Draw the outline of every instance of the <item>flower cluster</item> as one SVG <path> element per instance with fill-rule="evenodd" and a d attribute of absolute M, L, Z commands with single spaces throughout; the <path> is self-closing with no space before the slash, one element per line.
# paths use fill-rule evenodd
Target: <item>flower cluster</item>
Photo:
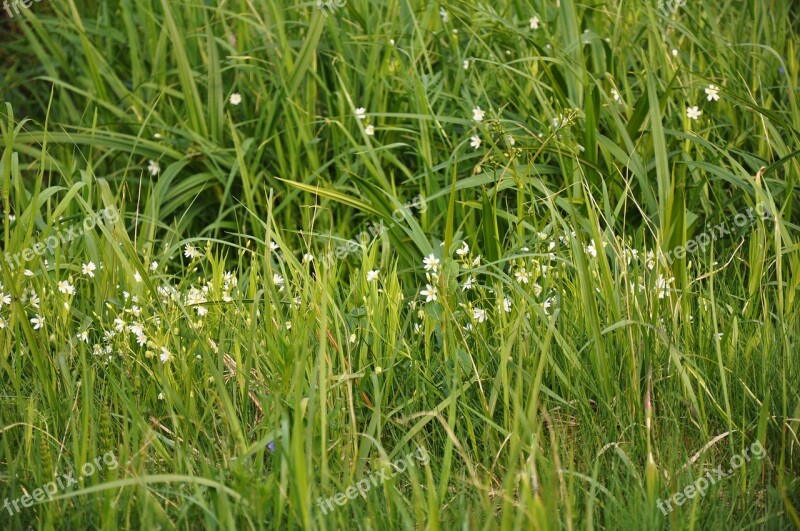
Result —
<path fill-rule="evenodd" d="M 708 101 L 719 101 L 720 98 L 719 93 L 719 87 L 715 85 L 711 84 L 705 90 L 706 95 Z M 687 107 L 686 113 L 688 118 L 692 120 L 697 121 L 702 114 L 702 112 L 697 105 L 692 105 L 694 106 Z"/>

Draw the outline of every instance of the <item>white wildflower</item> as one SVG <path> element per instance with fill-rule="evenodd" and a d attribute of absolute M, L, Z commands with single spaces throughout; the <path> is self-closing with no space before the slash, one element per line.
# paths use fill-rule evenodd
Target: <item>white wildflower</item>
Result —
<path fill-rule="evenodd" d="M 431 271 L 435 273 L 437 269 L 440 264 L 440 260 L 432 254 L 423 259 L 424 267 L 425 271 Z"/>
<path fill-rule="evenodd" d="M 161 170 L 159 162 L 153 160 L 149 160 L 149 165 L 148 163 L 147 171 L 153 176 L 157 176 L 160 172 Z"/>
<path fill-rule="evenodd" d="M 31 324 L 33 325 L 34 330 L 36 330 L 40 329 L 44 326 L 45 318 L 40 316 L 39 314 L 36 314 L 34 318 L 30 319 Z"/>
<path fill-rule="evenodd" d="M 696 121 L 702 115 L 702 111 L 699 110 L 698 106 L 695 106 L 691 107 L 687 107 L 687 117 Z"/>
<path fill-rule="evenodd" d="M 475 281 L 474 277 L 470 275 L 467 280 L 466 280 L 462 286 L 462 291 L 466 291 L 472 289 L 474 285 Z"/>
<path fill-rule="evenodd" d="M 421 291 L 420 294 L 426 297 L 426 302 L 436 301 L 438 292 L 437 287 L 427 283 L 426 289 Z"/>

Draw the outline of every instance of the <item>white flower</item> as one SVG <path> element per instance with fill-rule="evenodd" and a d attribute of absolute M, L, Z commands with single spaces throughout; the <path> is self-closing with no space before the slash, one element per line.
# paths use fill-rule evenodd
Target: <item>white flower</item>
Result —
<path fill-rule="evenodd" d="M 479 136 L 475 135 L 470 138 L 470 146 L 474 148 L 474 149 L 478 149 L 479 148 L 481 144 L 481 140 Z"/>
<path fill-rule="evenodd" d="M 10 305 L 11 303 L 11 296 L 2 292 L 0 292 L 0 308 L 4 305 L 2 304 Z"/>
<path fill-rule="evenodd" d="M 6 321 L 1 317 L 0 318 L 0 329 L 5 329 L 6 325 L 7 325 Z"/>
<path fill-rule="evenodd" d="M 167 349 L 165 347 L 161 347 L 161 352 L 159 356 L 160 359 L 162 363 L 166 363 L 171 360 L 173 356 L 171 352 Z"/>
<path fill-rule="evenodd" d="M 516 142 L 515 138 L 511 135 L 505 135 L 505 139 L 508 144 L 513 147 L 514 146 Z"/>
<path fill-rule="evenodd" d="M 144 335 L 142 323 L 135 322 L 131 324 L 133 325 L 128 326 L 128 331 L 137 336 L 141 336 Z"/>
<path fill-rule="evenodd" d="M 478 255 L 473 261 L 471 264 L 472 267 L 480 267 L 481 255 Z"/>
<path fill-rule="evenodd" d="M 553 129 L 557 130 L 570 124 L 570 117 L 563 113 L 559 113 L 557 117 L 552 119 Z"/>
<path fill-rule="evenodd" d="M 670 295 L 670 285 L 674 282 L 675 278 L 670 278 L 668 279 L 659 274 L 655 282 L 656 293 L 658 298 L 662 299 Z"/>
<path fill-rule="evenodd" d="M 427 284 L 426 289 L 421 291 L 420 294 L 426 297 L 426 302 L 436 301 L 438 292 L 436 286 L 432 286 L 431 284 Z"/>
<path fill-rule="evenodd" d="M 92 262 L 87 263 L 89 264 L 82 264 L 82 273 L 92 278 L 94 277 L 94 272 L 96 269 L 96 265 Z"/>
<path fill-rule="evenodd" d="M 148 163 L 147 171 L 153 176 L 157 176 L 160 172 L 161 170 L 159 162 L 153 160 L 149 160 L 149 165 Z"/>
<path fill-rule="evenodd" d="M 71 282 L 64 280 L 66 281 L 58 281 L 58 287 L 59 291 L 63 294 L 72 295 L 76 292 L 74 286 L 69 283 Z"/>
<path fill-rule="evenodd" d="M 510 313 L 512 308 L 512 302 L 509 298 L 505 297 L 502 302 L 502 306 L 503 310 L 507 313 Z"/>
<path fill-rule="evenodd" d="M 647 252 L 645 258 L 645 264 L 648 269 L 652 271 L 655 266 L 655 253 L 651 250 Z"/>
<path fill-rule="evenodd" d="M 305 263 L 309 263 L 313 261 L 314 260 L 314 256 L 313 255 L 309 253 L 305 253 L 303 257 L 303 262 Z"/>
<path fill-rule="evenodd" d="M 360 107 L 356 109 L 355 114 L 356 112 L 356 117 L 360 120 L 364 120 L 366 117 L 366 110 L 364 107 Z"/>
<path fill-rule="evenodd" d="M 231 105 L 237 106 L 241 103 L 242 99 L 242 96 L 238 93 L 232 93 L 229 100 Z"/>
<path fill-rule="evenodd" d="M 481 122 L 483 119 L 485 115 L 485 111 L 484 111 L 478 106 L 472 110 L 473 114 L 473 119 L 477 122 Z"/>
<path fill-rule="evenodd" d="M 122 332 L 125 328 L 126 324 L 124 320 L 120 318 L 115 318 L 114 322 L 115 326 L 115 330 L 118 332 Z"/>
<path fill-rule="evenodd" d="M 538 283 L 534 283 L 533 286 L 534 295 L 537 297 L 542 294 L 542 288 Z"/>
<path fill-rule="evenodd" d="M 456 254 L 462 257 L 467 255 L 469 252 L 469 248 L 468 244 L 464 241 L 459 249 L 456 250 Z"/>
<path fill-rule="evenodd" d="M 543 308 L 545 315 L 549 315 L 548 309 L 552 306 L 555 301 L 554 297 L 550 297 L 543 302 Z"/>
<path fill-rule="evenodd" d="M 89 341 L 88 330 L 81 331 L 83 332 L 78 333 L 76 337 L 86 343 Z"/>
<path fill-rule="evenodd" d="M 590 244 L 586 246 L 585 250 L 587 254 L 591 255 L 593 257 L 597 257 L 597 251 L 594 244 L 594 240 L 592 240 Z"/>
<path fill-rule="evenodd" d="M 623 253 L 627 264 L 630 265 L 631 261 L 635 259 L 638 259 L 638 253 L 639 253 L 637 249 L 629 249 L 627 248 L 623 250 Z"/>
<path fill-rule="evenodd" d="M 529 21 L 531 30 L 538 30 L 539 28 L 540 20 L 538 16 L 533 16 Z"/>
<path fill-rule="evenodd" d="M 142 282 L 142 278 L 140 273 L 137 271 L 135 271 L 134 274 L 134 279 L 137 283 L 141 283 Z"/>
<path fill-rule="evenodd" d="M 284 288 L 285 281 L 283 277 L 279 274 L 274 272 L 273 277 L 273 283 L 277 286 L 279 291 L 282 291 Z"/>
<path fill-rule="evenodd" d="M 468 60 L 464 60 L 462 65 L 463 67 L 463 69 L 468 70 L 470 66 L 470 61 Z"/>
<path fill-rule="evenodd" d="M 447 11 L 446 11 L 444 7 L 441 7 L 439 13 L 440 15 L 443 23 L 447 23 L 449 20 L 449 15 Z"/>
<path fill-rule="evenodd" d="M 379 270 L 371 270 L 367 272 L 366 279 L 368 282 L 372 282 L 373 280 L 377 280 L 379 275 Z"/>
<path fill-rule="evenodd" d="M 36 314 L 34 318 L 30 319 L 31 324 L 35 325 L 34 326 L 34 330 L 37 330 L 42 328 L 44 324 L 45 320 L 43 316 L 42 318 L 39 314 Z"/>
<path fill-rule="evenodd" d="M 24 270 L 24 275 L 28 277 L 33 277 L 34 275 L 34 274 L 31 270 L 27 269 Z"/>
<path fill-rule="evenodd" d="M 612 88 L 611 90 L 611 94 L 613 98 L 615 101 L 619 101 L 621 96 L 616 88 Z"/>
<path fill-rule="evenodd" d="M 440 260 L 436 258 L 432 253 L 423 259 L 424 267 L 425 271 L 431 271 L 436 272 L 438 267 L 440 264 Z"/>
<path fill-rule="evenodd" d="M 678 50 L 673 48 L 671 52 L 674 57 L 677 57 L 678 55 Z"/>
<path fill-rule="evenodd" d="M 529 281 L 529 273 L 525 270 L 527 269 L 523 267 L 521 268 L 515 272 L 515 275 L 517 282 L 527 284 Z"/>
<path fill-rule="evenodd" d="M 482 309 L 478 308 L 473 308 L 473 318 L 479 322 L 479 323 L 483 323 L 486 319 L 486 311 Z"/>
<path fill-rule="evenodd" d="M 470 275 L 467 280 L 466 280 L 462 286 L 462 291 L 466 291 L 470 289 L 474 286 L 475 281 L 474 277 Z"/>
<path fill-rule="evenodd" d="M 374 136 L 375 130 L 374 126 L 371 124 L 370 124 L 366 126 L 365 130 L 365 134 L 368 136 Z"/>
<path fill-rule="evenodd" d="M 279 247 L 277 243 L 271 240 L 269 246 L 272 251 L 279 249 Z"/>
<path fill-rule="evenodd" d="M 698 120 L 699 116 L 703 113 L 699 110 L 698 106 L 694 106 L 692 107 L 687 107 L 687 117 L 694 120 Z"/>
<path fill-rule="evenodd" d="M 184 251 L 184 257 L 192 259 L 199 258 L 203 255 L 191 244 L 186 244 Z"/>
<path fill-rule="evenodd" d="M 720 98 L 719 93 L 719 87 L 712 84 L 705 89 L 705 93 L 707 94 L 707 101 L 719 101 Z"/>
<path fill-rule="evenodd" d="M 142 334 L 137 336 L 137 343 L 141 346 L 145 346 L 147 343 L 147 339 L 146 335 Z"/>

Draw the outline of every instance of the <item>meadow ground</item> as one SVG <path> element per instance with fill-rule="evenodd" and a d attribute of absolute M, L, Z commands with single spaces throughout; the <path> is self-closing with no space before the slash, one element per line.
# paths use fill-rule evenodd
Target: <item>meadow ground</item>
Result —
<path fill-rule="evenodd" d="M 798 51 L 800 5 L 791 0 L 495 1 L 337 0 L 324 4 L 270 0 L 47 0 L 12 4 L 0 11 L 0 241 L 0 529 L 794 529 L 800 527 L 800 251 Z"/>

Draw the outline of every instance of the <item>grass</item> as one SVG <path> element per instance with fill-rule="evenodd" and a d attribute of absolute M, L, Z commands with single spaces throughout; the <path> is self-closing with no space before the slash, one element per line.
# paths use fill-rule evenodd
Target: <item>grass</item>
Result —
<path fill-rule="evenodd" d="M 338 529 L 343 528 L 792 529 L 800 526 L 800 367 L 798 360 L 800 249 L 797 184 L 800 140 L 798 17 L 793 2 L 692 2 L 665 12 L 652 2 L 426 2 L 350 0 L 326 16 L 313 2 L 43 1 L 0 21 L 0 182 L 3 206 L 0 278 L 0 500 L 18 500 L 20 510 L 0 509 L 0 528 Z M 324 503 L 415 451 L 429 455 L 340 505 Z M 33 507 L 23 507 L 22 497 L 89 462 L 98 470 Z M 718 467 L 731 473 L 670 512 L 661 503 Z M 92 228 L 87 220 L 106 209 L 120 213 Z M 674 251 L 706 237 L 710 242 L 683 255 Z M 708 85 L 717 86 L 719 100 L 706 97 Z"/>

